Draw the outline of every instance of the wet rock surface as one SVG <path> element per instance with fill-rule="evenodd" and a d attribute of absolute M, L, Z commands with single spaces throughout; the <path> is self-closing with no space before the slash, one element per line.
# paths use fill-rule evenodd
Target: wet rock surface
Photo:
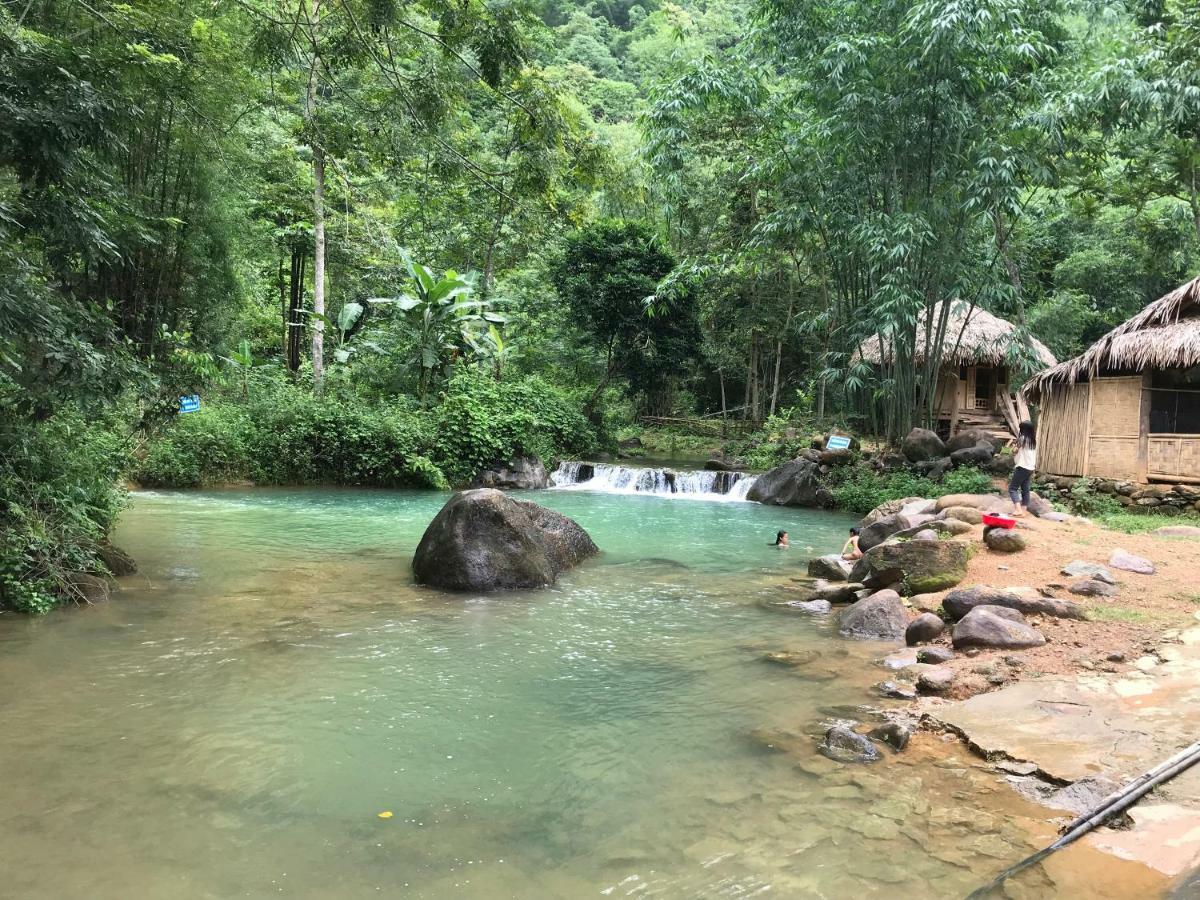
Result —
<path fill-rule="evenodd" d="M 549 478 L 542 461 L 536 455 L 518 455 L 507 461 L 498 461 L 477 473 L 471 484 L 471 488 L 492 488 L 506 490 L 530 490 L 543 489 L 549 486 Z"/>
<path fill-rule="evenodd" d="M 759 476 L 747 494 L 749 500 L 769 505 L 788 506 L 817 507 L 830 505 L 831 497 L 821 482 L 819 465 L 816 461 L 805 458 L 798 458 L 774 468 Z"/>
<path fill-rule="evenodd" d="M 852 568 L 852 562 L 841 558 L 839 554 L 829 554 L 810 559 L 807 565 L 807 571 L 809 575 L 818 578 L 823 578 L 830 581 L 846 581 Z"/>
<path fill-rule="evenodd" d="M 428 526 L 416 550 L 412 565 L 418 583 L 458 591 L 485 591 L 544 587 L 554 583 L 559 574 L 599 552 L 588 533 L 572 519 L 528 501 L 514 499 L 495 489 L 484 488 L 455 493 Z"/>
<path fill-rule="evenodd" d="M 880 757 L 879 750 L 870 739 L 846 726 L 834 726 L 827 731 L 818 751 L 824 756 L 835 761 L 845 763 L 867 763 L 877 761 Z"/>

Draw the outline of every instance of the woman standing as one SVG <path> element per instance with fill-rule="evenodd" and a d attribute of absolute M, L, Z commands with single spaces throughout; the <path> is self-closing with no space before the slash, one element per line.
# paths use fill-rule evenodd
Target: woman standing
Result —
<path fill-rule="evenodd" d="M 1036 467 L 1036 435 L 1032 422 L 1024 421 L 1019 424 L 1018 436 L 1015 449 L 1015 465 L 1009 485 L 1010 500 L 1014 505 L 1014 516 L 1024 515 L 1030 503 L 1030 482 Z"/>

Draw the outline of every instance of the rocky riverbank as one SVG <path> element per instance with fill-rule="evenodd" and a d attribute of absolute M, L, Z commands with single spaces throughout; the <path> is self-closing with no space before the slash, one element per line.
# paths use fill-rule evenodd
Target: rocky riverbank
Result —
<path fill-rule="evenodd" d="M 807 576 L 795 578 L 765 605 L 798 615 L 830 615 L 845 638 L 880 642 L 879 678 L 859 718 L 830 727 L 821 752 L 842 764 L 867 763 L 907 746 L 909 732 L 927 731 L 964 742 L 1020 794 L 1048 806 L 1047 819 L 1071 815 L 1195 739 L 1199 721 L 1189 701 L 1200 694 L 1200 589 L 1200 540 L 1187 529 L 1164 528 L 1160 534 L 1126 535 L 1035 505 L 1044 517 L 1026 517 L 1011 532 L 983 527 L 982 513 L 1008 507 L 998 496 L 963 496 L 887 503 L 863 519 L 864 558 L 851 565 L 832 556 L 811 560 Z M 1088 840 L 1096 847 L 1142 864 L 1173 877 L 1200 862 L 1200 773 L 1190 773 L 1142 803 L 1129 817 L 1132 829 L 1103 829 Z"/>

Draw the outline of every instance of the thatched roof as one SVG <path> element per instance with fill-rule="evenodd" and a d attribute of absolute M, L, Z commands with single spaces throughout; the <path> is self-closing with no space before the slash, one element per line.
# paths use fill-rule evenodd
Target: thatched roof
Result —
<path fill-rule="evenodd" d="M 1189 368 L 1200 364 L 1200 276 L 1151 303 L 1139 313 L 1105 335 L 1082 354 L 1038 374 L 1023 389 L 1035 401 L 1050 384 L 1067 384 L 1088 380 L 1103 371 L 1141 371 L 1147 369 Z"/>
<path fill-rule="evenodd" d="M 1018 340 L 1016 326 L 978 307 L 972 308 L 968 301 L 952 301 L 943 342 L 943 362 L 948 365 L 979 365 L 1002 366 L 1010 362 L 1009 351 L 1014 341 Z M 874 364 L 880 364 L 885 355 L 890 359 L 892 347 L 881 343 L 879 336 L 873 336 L 863 342 L 855 356 Z M 1036 359 L 1044 366 L 1055 366 L 1055 357 L 1042 343 L 1030 337 Z M 919 317 L 917 329 L 916 363 L 923 363 L 925 355 L 924 341 L 925 315 Z M 938 303 L 932 311 L 934 328 L 940 320 L 942 305 Z"/>

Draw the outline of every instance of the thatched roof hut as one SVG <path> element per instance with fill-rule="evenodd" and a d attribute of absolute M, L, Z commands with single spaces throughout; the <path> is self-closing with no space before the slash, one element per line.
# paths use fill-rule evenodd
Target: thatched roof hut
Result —
<path fill-rule="evenodd" d="M 1039 401 L 1044 391 L 1052 384 L 1072 384 L 1088 380 L 1104 372 L 1140 372 L 1144 370 L 1185 369 L 1200 365 L 1200 276 L 1151 303 L 1136 315 L 1109 332 L 1081 355 L 1045 370 L 1029 380 L 1023 391 L 1032 402 Z"/>
<path fill-rule="evenodd" d="M 965 301 L 951 301 L 943 344 L 943 364 L 955 366 L 983 366 L 1000 367 L 1011 362 L 1010 350 L 1015 342 L 1021 340 L 1015 325 Z M 864 341 L 855 356 L 873 364 L 881 364 L 885 357 L 890 361 L 892 349 L 876 335 Z M 1029 340 L 1035 360 L 1042 366 L 1054 366 L 1057 360 L 1045 345 L 1030 336 Z M 923 312 L 917 322 L 916 362 L 924 362 L 925 350 L 923 338 L 925 331 L 926 316 Z M 942 304 L 938 303 L 932 310 L 932 327 L 936 327 L 942 316 Z"/>
<path fill-rule="evenodd" d="M 1022 336 L 1013 324 L 965 301 L 950 301 L 942 347 L 942 360 L 935 397 L 936 428 L 946 436 L 967 429 L 982 429 L 1003 437 L 1015 432 L 1019 420 L 1025 411 L 1010 398 L 1010 365 L 1015 357 L 1038 368 L 1055 365 L 1053 353 L 1036 339 Z M 853 358 L 877 365 L 892 359 L 893 346 L 876 335 L 864 341 Z M 919 366 L 926 360 L 925 333 L 926 321 L 931 322 L 931 335 L 941 319 L 945 307 L 940 303 L 918 318 L 915 361 Z M 1027 352 L 1014 354 L 1014 348 Z"/>
<path fill-rule="evenodd" d="M 1196 278 L 1162 297 L 1097 341 L 1085 353 L 1036 375 L 1024 387 L 1023 394 L 1042 407 L 1038 427 L 1039 469 L 1051 474 L 1126 480 L 1200 483 L 1200 278 Z"/>

